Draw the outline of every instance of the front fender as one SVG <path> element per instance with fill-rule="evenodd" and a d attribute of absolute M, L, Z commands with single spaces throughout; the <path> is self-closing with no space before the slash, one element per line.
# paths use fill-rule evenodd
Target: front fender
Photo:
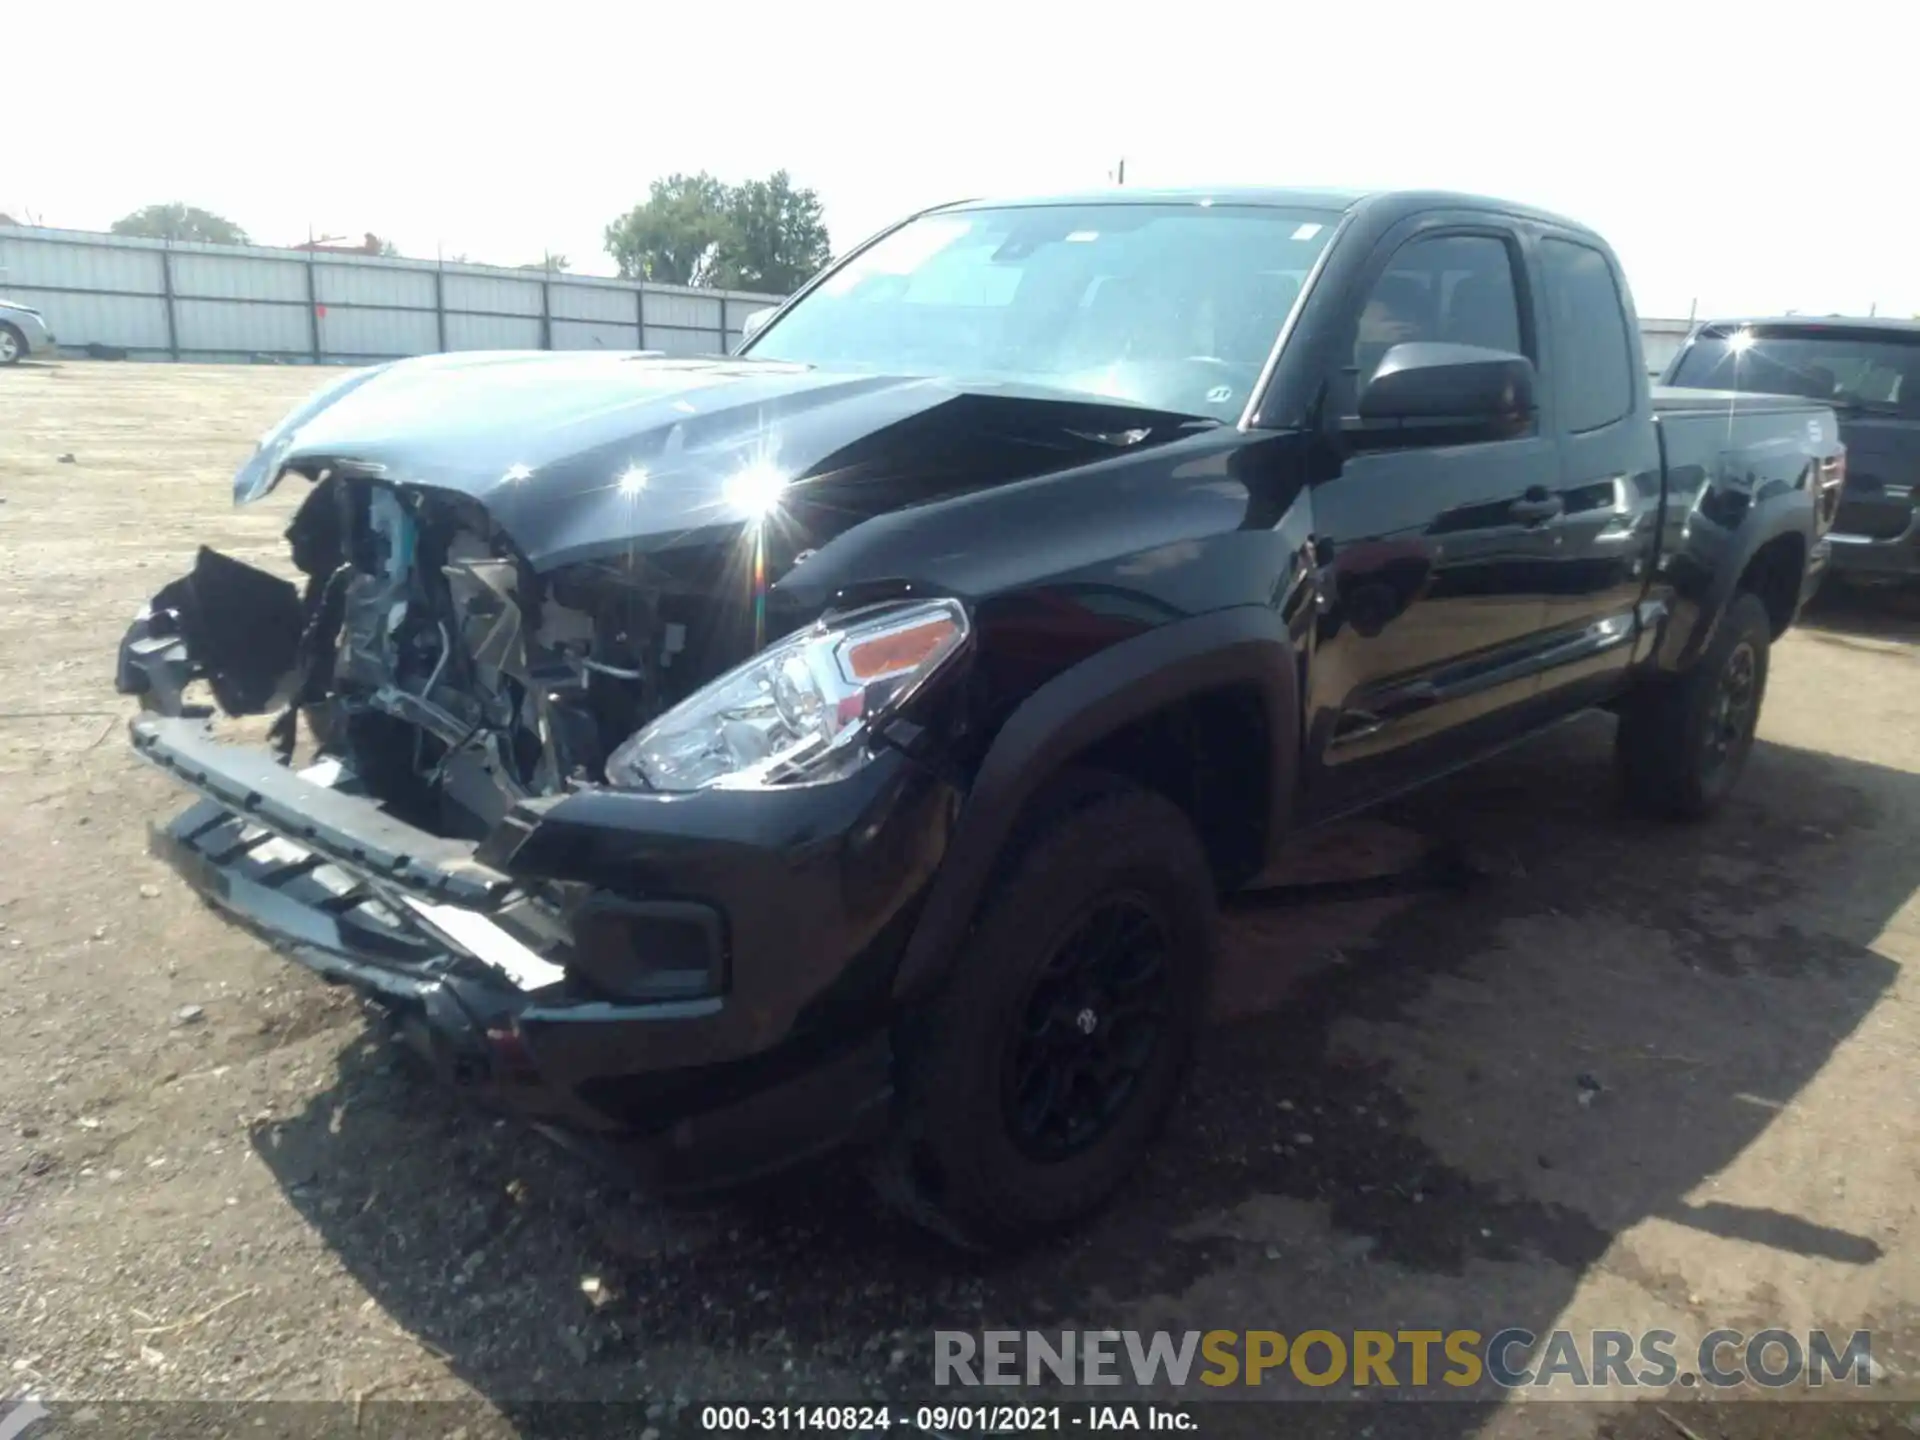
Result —
<path fill-rule="evenodd" d="M 896 973 L 895 996 L 924 992 L 946 975 L 1025 806 L 1046 782 L 1099 741 L 1185 698 L 1228 685 L 1251 685 L 1261 695 L 1266 715 L 1273 786 L 1267 809 L 1267 844 L 1270 851 L 1289 824 L 1299 748 L 1299 683 L 1295 649 L 1279 613 L 1265 606 L 1241 606 L 1171 622 L 1108 647 L 1040 685 L 1013 711 L 995 736 L 963 803 L 947 850 Z"/>

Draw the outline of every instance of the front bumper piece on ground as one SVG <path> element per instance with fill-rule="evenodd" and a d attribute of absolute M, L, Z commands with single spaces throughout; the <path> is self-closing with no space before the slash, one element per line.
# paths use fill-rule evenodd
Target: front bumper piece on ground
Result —
<path fill-rule="evenodd" d="M 405 825 L 355 789 L 352 775 L 332 760 L 300 771 L 280 766 L 267 751 L 222 744 L 200 720 L 142 714 L 131 723 L 134 749 L 205 797 L 152 834 L 151 850 L 228 917 L 324 978 L 358 988 L 393 1019 L 396 1034 L 445 1084 L 526 1119 L 559 1141 L 614 1157 L 663 1188 L 695 1190 L 742 1180 L 850 1139 L 878 1134 L 884 1122 L 891 1060 L 883 1036 L 822 1059 L 763 1087 L 722 1080 L 705 1092 L 695 1076 L 654 1075 L 672 1101 L 650 1116 L 613 1115 L 582 1097 L 596 1077 L 542 1059 L 621 1054 L 620 1077 L 648 1073 L 647 1052 L 662 1026 L 708 1014 L 721 1000 L 628 1006 L 584 991 L 567 976 L 567 933 L 516 880 L 474 859 L 473 847 Z"/>

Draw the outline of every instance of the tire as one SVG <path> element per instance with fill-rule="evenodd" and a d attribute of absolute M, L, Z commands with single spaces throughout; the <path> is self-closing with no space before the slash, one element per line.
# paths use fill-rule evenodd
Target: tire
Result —
<path fill-rule="evenodd" d="M 1100 1207 L 1134 1170 L 1179 1095 L 1203 1016 L 1218 933 L 1217 895 L 1205 852 L 1183 812 L 1166 798 L 1117 778 L 1077 774 L 1052 789 L 1008 853 L 942 990 L 904 1022 L 896 1036 L 900 1105 L 896 1133 L 876 1175 L 884 1195 L 912 1218 L 965 1249 L 1011 1249 L 1058 1232 Z"/>
<path fill-rule="evenodd" d="M 1732 789 L 1750 753 L 1765 692 L 1771 640 L 1771 621 L 1763 602 L 1753 593 L 1736 594 L 1703 655 L 1686 674 L 1649 681 L 1623 708 L 1616 740 L 1616 757 L 1626 795 L 1637 810 L 1666 818 L 1699 820 L 1712 812 Z"/>
<path fill-rule="evenodd" d="M 8 323 L 0 322 L 0 366 L 17 364 L 27 354 L 27 345 L 24 335 L 15 327 Z"/>

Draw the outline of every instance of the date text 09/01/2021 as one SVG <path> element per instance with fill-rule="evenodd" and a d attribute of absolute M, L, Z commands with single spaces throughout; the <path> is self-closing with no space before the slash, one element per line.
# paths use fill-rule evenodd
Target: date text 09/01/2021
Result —
<path fill-rule="evenodd" d="M 1004 1405 L 921 1405 L 911 1410 L 882 1406 L 708 1405 L 701 1410 L 701 1430 L 714 1432 L 811 1431 L 838 1433 L 900 1429 L 932 1434 L 973 1433 L 1055 1432 L 1072 1429 L 1194 1431 L 1198 1422 L 1190 1412 L 1172 1407 L 1121 1404 L 1065 1407 Z"/>

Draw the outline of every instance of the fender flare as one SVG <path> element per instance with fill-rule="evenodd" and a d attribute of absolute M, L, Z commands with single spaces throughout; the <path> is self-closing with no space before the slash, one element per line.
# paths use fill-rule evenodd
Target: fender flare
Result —
<path fill-rule="evenodd" d="M 1040 685 L 1012 712 L 995 737 L 962 804 L 955 829 L 895 974 L 894 996 L 922 992 L 944 978 L 957 956 L 998 860 L 1027 803 L 1049 779 L 1099 740 L 1186 697 L 1226 685 L 1250 684 L 1260 693 L 1266 712 L 1273 782 L 1267 817 L 1269 853 L 1286 831 L 1291 815 L 1301 731 L 1297 651 L 1278 612 L 1264 606 L 1242 606 L 1175 621 L 1106 648 Z"/>
<path fill-rule="evenodd" d="M 1659 669 L 1677 674 L 1690 668 L 1707 649 L 1734 598 L 1740 580 L 1756 555 L 1767 545 L 1787 535 L 1800 536 L 1810 557 L 1817 541 L 1813 501 L 1805 492 L 1795 491 L 1754 513 L 1730 537 L 1731 543 L 1714 566 L 1701 593 L 1688 598 L 1694 612 L 1691 624 L 1676 628 L 1660 650 Z"/>

